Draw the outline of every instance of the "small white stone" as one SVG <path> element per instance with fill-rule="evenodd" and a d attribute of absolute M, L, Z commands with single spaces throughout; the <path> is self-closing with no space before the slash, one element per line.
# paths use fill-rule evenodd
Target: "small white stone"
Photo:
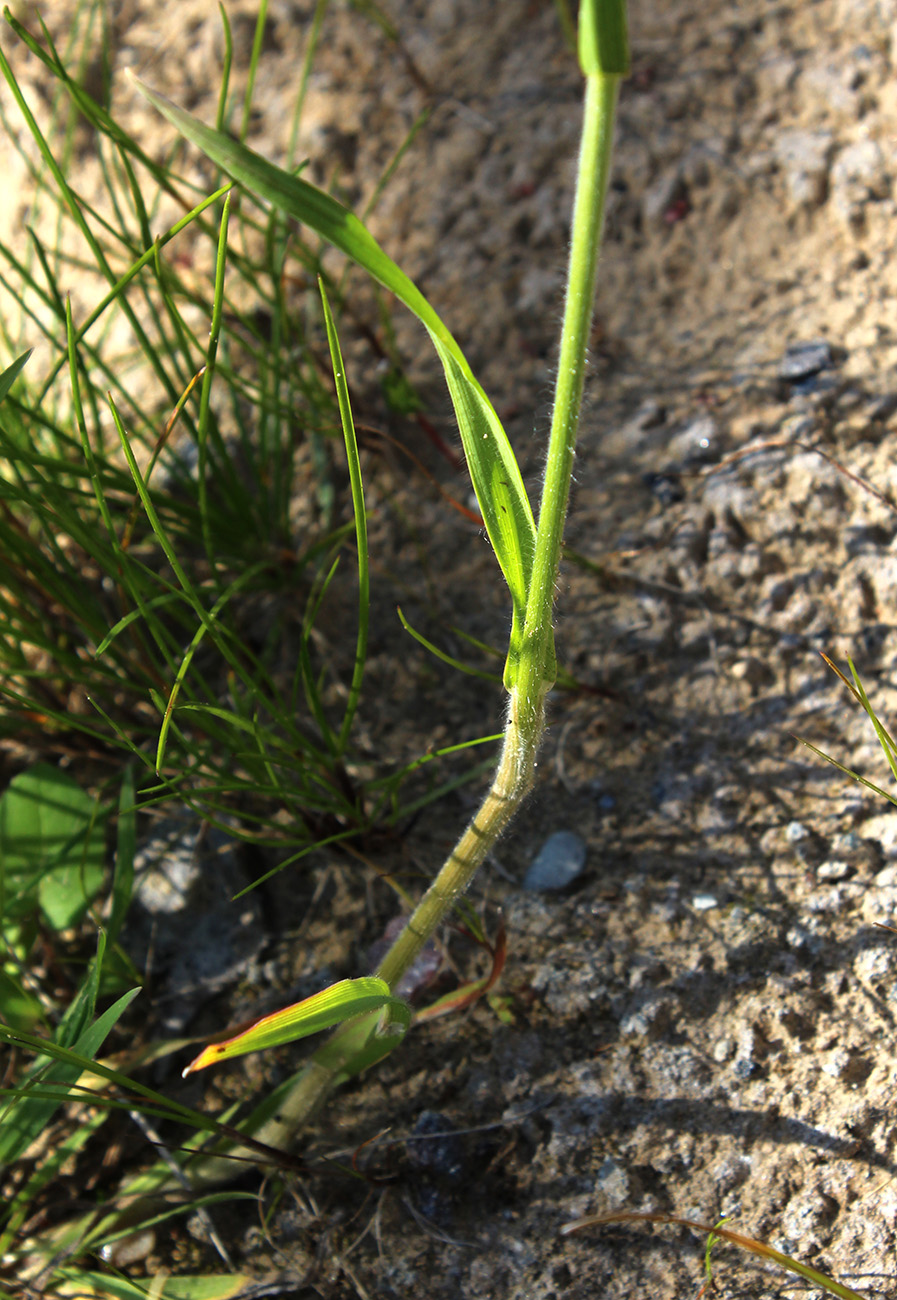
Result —
<path fill-rule="evenodd" d="M 695 894 L 692 899 L 692 905 L 696 911 L 707 911 L 717 908 L 719 905 L 718 899 L 713 895 L 709 894 Z"/>
<path fill-rule="evenodd" d="M 851 867 L 846 861 L 840 860 L 827 860 L 818 867 L 816 873 L 818 879 L 829 881 L 839 881 L 844 879 L 851 873 Z"/>

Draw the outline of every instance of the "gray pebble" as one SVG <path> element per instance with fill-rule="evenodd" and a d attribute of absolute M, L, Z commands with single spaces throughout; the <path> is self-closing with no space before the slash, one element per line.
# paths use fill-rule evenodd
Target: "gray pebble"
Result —
<path fill-rule="evenodd" d="M 673 460 L 682 462 L 689 466 L 706 463 L 714 458 L 718 451 L 719 433 L 717 424 L 713 417 L 701 414 L 670 439 L 668 450 Z"/>
<path fill-rule="evenodd" d="M 663 1037 L 675 1017 L 677 1008 L 672 998 L 656 991 L 651 991 L 636 1000 L 635 1005 L 624 1014 L 620 1022 L 620 1033 L 622 1037 L 637 1037 L 655 1041 Z"/>
<path fill-rule="evenodd" d="M 821 863 L 817 869 L 816 874 L 818 880 L 835 882 L 842 881 L 852 874 L 852 869 L 849 863 L 840 859 L 830 859 Z"/>
<path fill-rule="evenodd" d="M 798 821 L 791 821 L 785 828 L 784 837 L 787 844 L 791 846 L 798 859 L 806 865 L 816 867 L 826 857 L 824 844 L 816 834 L 811 831 L 802 823 Z"/>
<path fill-rule="evenodd" d="M 778 374 L 780 379 L 793 383 L 806 379 L 833 365 L 833 357 L 830 344 L 825 340 L 819 339 L 789 345 L 779 365 Z"/>
<path fill-rule="evenodd" d="M 625 1205 L 631 1201 L 632 1195 L 630 1176 L 626 1169 L 614 1159 L 608 1157 L 601 1166 L 596 1177 L 595 1190 L 606 1204 L 607 1208 L 615 1209 Z"/>
<path fill-rule="evenodd" d="M 564 889 L 576 879 L 582 871 L 586 861 L 586 844 L 580 836 L 570 831 L 560 831 L 551 835 L 544 843 L 527 871 L 523 884 L 524 889 L 535 891 L 551 891 Z"/>
<path fill-rule="evenodd" d="M 798 205 L 813 208 L 822 203 L 826 197 L 830 156 L 833 148 L 832 133 L 824 130 L 812 131 L 794 129 L 780 132 L 775 145 L 775 154 L 785 176 L 792 199 Z"/>
<path fill-rule="evenodd" d="M 157 983 L 156 1010 L 167 1033 L 180 1034 L 199 1007 L 239 979 L 256 957 L 264 942 L 259 901 L 253 893 L 234 902 L 234 896 L 248 884 L 241 845 L 218 828 L 205 828 L 188 812 L 182 817 L 171 815 L 159 820 L 136 854 L 134 904 L 129 914 L 125 933 L 128 949 L 140 967 L 150 962 Z"/>

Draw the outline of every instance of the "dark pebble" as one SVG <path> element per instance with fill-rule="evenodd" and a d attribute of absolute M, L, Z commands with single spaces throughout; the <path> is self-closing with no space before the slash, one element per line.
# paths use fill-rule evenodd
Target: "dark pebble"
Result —
<path fill-rule="evenodd" d="M 407 1146 L 409 1163 L 416 1169 L 452 1181 L 460 1179 L 465 1171 L 465 1146 L 463 1138 L 456 1133 L 454 1123 L 445 1114 L 425 1109 L 418 1118 Z"/>
<path fill-rule="evenodd" d="M 663 506 L 675 504 L 683 500 L 685 494 L 677 475 L 672 475 L 653 472 L 643 475 L 643 483 Z"/>
<path fill-rule="evenodd" d="M 793 384 L 806 380 L 833 365 L 834 361 L 831 345 L 825 340 L 814 340 L 789 345 L 780 363 L 778 372 L 779 378 Z"/>

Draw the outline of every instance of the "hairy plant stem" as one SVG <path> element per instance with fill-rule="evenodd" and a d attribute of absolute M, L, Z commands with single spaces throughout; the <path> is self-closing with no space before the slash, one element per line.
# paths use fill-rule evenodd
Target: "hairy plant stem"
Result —
<path fill-rule="evenodd" d="M 582 133 L 572 222 L 569 270 L 559 354 L 557 384 L 539 514 L 531 582 L 528 596 L 517 685 L 520 692 L 522 716 L 531 707 L 536 714 L 541 710 L 546 665 L 553 662 L 552 614 L 578 429 L 586 366 L 586 356 L 594 306 L 597 264 L 612 151 L 613 129 L 620 77 L 597 73 L 586 77 Z M 522 730 L 527 731 L 530 724 L 522 717 Z"/>
<path fill-rule="evenodd" d="M 542 708 L 530 716 L 526 735 L 521 732 L 517 715 L 516 694 L 512 693 L 500 760 L 491 787 L 475 815 L 375 973 L 394 988 L 468 886 L 531 789 L 544 718 L 544 691 Z M 338 1030 L 313 1057 L 288 1096 L 279 1105 L 276 1114 L 255 1135 L 270 1146 L 288 1146 L 331 1091 L 351 1072 L 351 1062 L 337 1046 L 344 1031 Z M 378 1031 L 380 1012 L 366 1016 L 372 1034 Z"/>
<path fill-rule="evenodd" d="M 544 691 L 537 715 L 531 719 L 525 733 L 521 731 L 518 719 L 517 696 L 512 692 L 501 757 L 491 787 L 475 816 L 384 959 L 376 973 L 394 988 L 416 958 L 427 941 L 446 917 L 456 901 L 467 888 L 485 859 L 516 813 L 532 786 L 536 758 L 543 728 L 544 708 Z"/>

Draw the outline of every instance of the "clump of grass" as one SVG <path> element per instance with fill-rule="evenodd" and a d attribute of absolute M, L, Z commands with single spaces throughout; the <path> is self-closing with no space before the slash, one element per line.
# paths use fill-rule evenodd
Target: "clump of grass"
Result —
<path fill-rule="evenodd" d="M 0 342 L 16 361 L 6 371 L 0 435 L 0 736 L 34 754 L 107 756 L 123 750 L 138 764 L 137 794 L 144 807 L 177 797 L 207 820 L 235 822 L 244 838 L 279 847 L 282 861 L 403 816 L 402 784 L 422 763 L 380 766 L 354 750 L 353 725 L 361 697 L 369 615 L 368 556 L 356 473 L 351 495 L 341 489 L 339 406 L 300 288 L 322 274 L 319 245 L 303 239 L 281 212 L 230 194 L 229 180 L 205 195 L 180 174 L 184 151 L 176 145 L 160 163 L 67 70 L 92 54 L 103 6 L 83 5 L 64 60 L 45 28 L 40 42 L 8 13 L 8 21 L 54 88 L 51 128 L 42 131 L 2 50 L 0 65 L 25 130 L 6 117 L 3 125 L 27 156 L 35 190 L 26 250 L 0 244 L 0 284 L 20 310 L 0 313 Z M 103 186 L 100 198 L 89 202 L 68 178 L 75 126 L 90 136 Z M 348 587 L 356 587 L 357 630 L 353 643 L 322 631 L 329 600 Z M 222 130 L 233 113 L 231 38 L 225 15 L 225 58 L 216 120 Z M 256 41 L 242 113 L 243 133 L 261 44 Z M 29 359 L 22 349 L 37 334 L 38 347 Z"/>
<path fill-rule="evenodd" d="M 240 194 L 224 178 L 208 192 L 183 176 L 183 147 L 156 159 L 111 116 L 106 92 L 91 96 L 74 69 L 105 56 L 102 0 L 84 0 L 62 54 L 45 28 L 38 40 L 7 11 L 9 26 L 38 61 L 52 95 L 48 121 L 38 121 L 3 50 L 0 64 L 14 107 L 0 109 L 4 130 L 27 160 L 34 189 L 27 246 L 0 243 L 0 348 L 10 361 L 0 373 L 0 741 L 30 766 L 0 803 L 0 1035 L 10 1052 L 0 1111 L 0 1159 L 7 1196 L 0 1218 L 0 1276 L 39 1290 L 46 1282 L 94 1295 L 101 1283 L 79 1262 L 108 1248 L 127 1230 L 114 1210 L 95 1209 L 67 1220 L 61 1231 L 32 1231 L 64 1166 L 77 1162 L 121 1110 L 187 1127 L 194 1150 L 239 1144 L 248 1159 L 291 1163 L 251 1135 L 165 1098 L 98 1057 L 133 999 L 140 978 L 117 940 L 131 897 L 137 812 L 174 800 L 275 854 L 279 866 L 409 816 L 441 792 L 430 773 L 441 749 L 400 764 L 356 746 L 356 719 L 363 695 L 370 611 L 366 518 L 357 445 L 342 433 L 338 395 L 320 322 L 317 277 L 326 278 L 317 238 L 306 240 L 283 214 Z M 75 134 L 87 132 L 102 182 L 100 196 L 86 197 L 71 178 Z M 191 1183 L 172 1158 L 129 1186 L 128 1195 L 148 1195 L 170 1181 Z M 225 17 L 226 52 L 216 125 L 223 130 L 232 116 L 230 35 Z M 356 626 L 337 640 L 326 631 L 329 604 L 356 607 Z M 393 366 L 390 393 L 410 411 L 415 395 Z M 48 761 L 60 759 L 92 783 L 89 796 Z M 103 867 L 113 826 L 118 838 L 111 884 Z M 103 927 L 91 953 L 77 933 Z M 335 312 L 345 305 L 341 286 L 328 281 Z M 248 1127 L 277 1106 L 277 1096 L 265 1100 Z M 86 1120 L 74 1127 L 60 1119 L 63 1106 Z M 255 41 L 249 84 L 257 71 L 261 39 Z M 153 1045 L 157 1057 L 183 1045 Z M 59 1140 L 35 1150 L 48 1131 Z M 180 1295 L 175 1281 L 157 1294 Z M 378 351 L 396 362 L 388 340 Z"/>

